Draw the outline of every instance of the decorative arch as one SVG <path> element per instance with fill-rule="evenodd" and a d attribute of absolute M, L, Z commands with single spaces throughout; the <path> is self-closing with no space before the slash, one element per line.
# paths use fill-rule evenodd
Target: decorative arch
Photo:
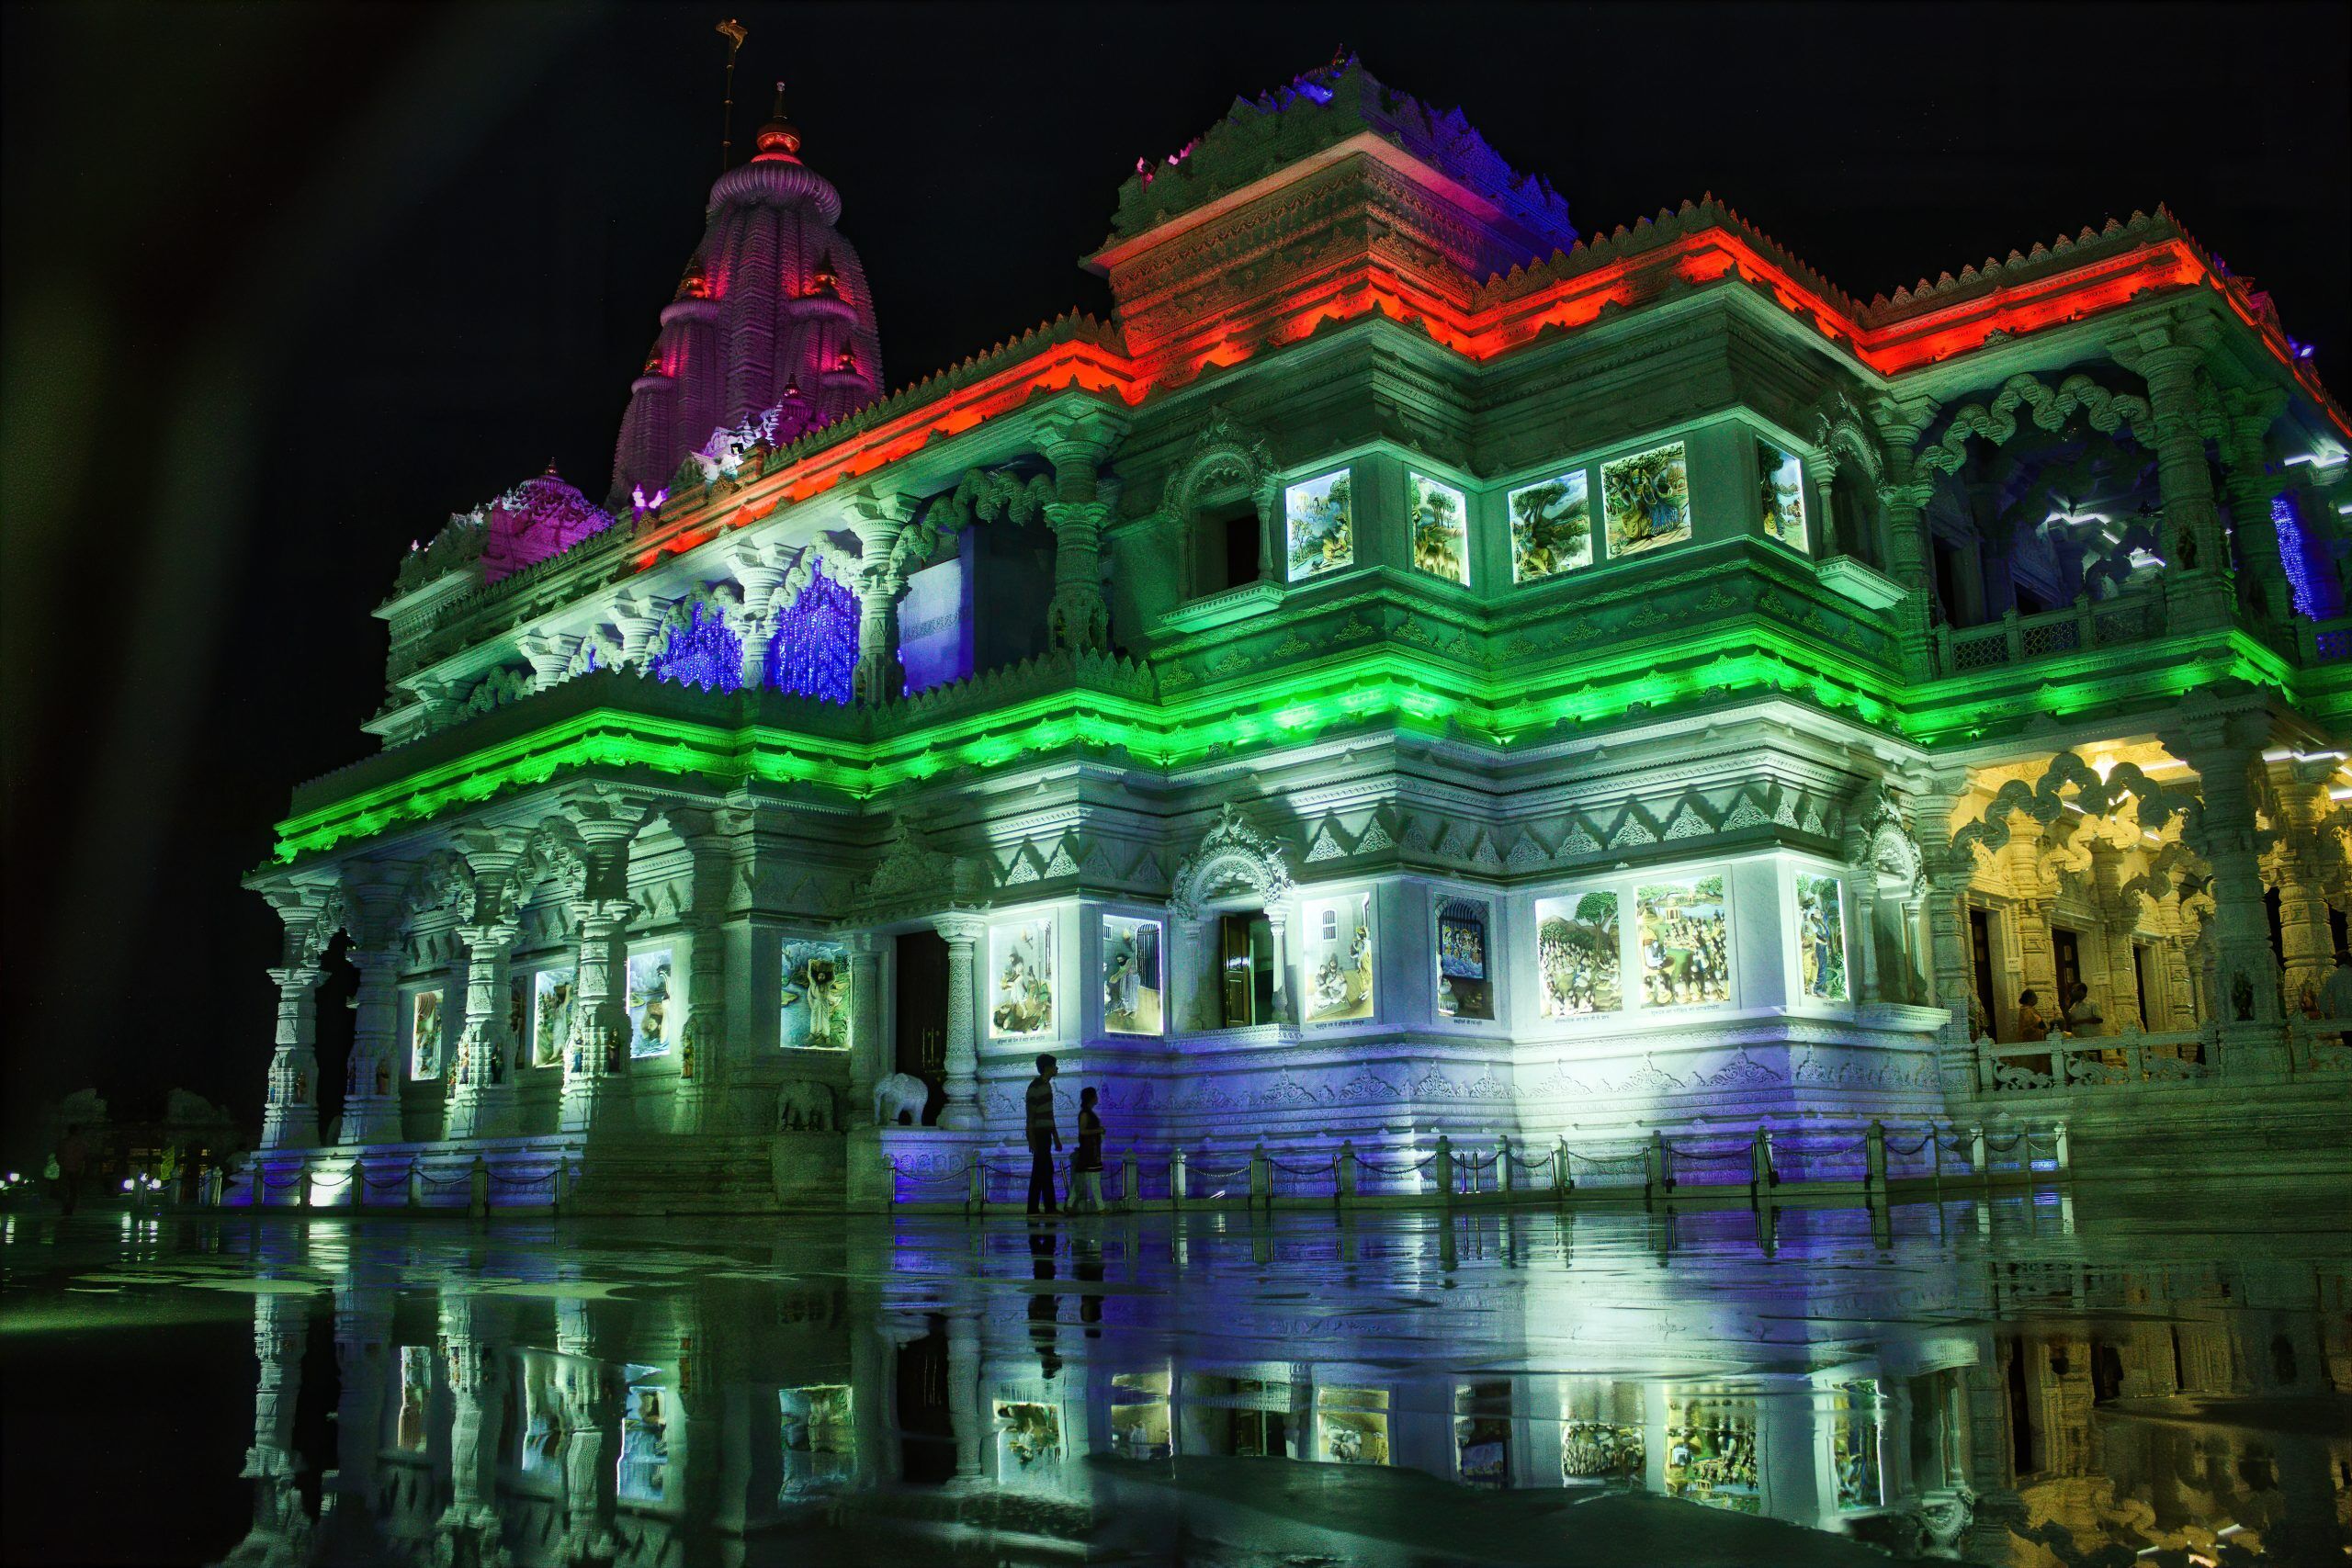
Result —
<path fill-rule="evenodd" d="M 2103 780 L 2078 753 L 2059 752 L 2033 785 L 2012 779 L 1999 788 L 1981 818 L 1960 829 L 1952 840 L 1955 852 L 1981 848 L 1990 855 L 2010 840 L 2009 819 L 2015 814 L 2025 814 L 2062 839 L 2071 837 L 2072 828 L 2063 823 L 2069 801 L 2089 816 L 2114 816 L 2127 801 L 2135 803 L 2134 819 L 2143 830 L 2157 831 L 2177 817 L 2183 822 L 2183 837 L 2195 843 L 2201 822 L 2201 803 L 2188 790 L 2158 784 L 2133 763 L 2119 764 Z M 2071 784 L 2076 791 L 2070 798 L 2061 792 Z"/>
<path fill-rule="evenodd" d="M 1917 452 L 1914 464 L 1920 472 L 1954 473 L 1965 463 L 1969 440 L 1980 437 L 1996 446 L 2006 445 L 2019 430 L 2017 410 L 2027 409 L 2033 424 L 2045 431 L 2058 432 L 2073 413 L 2083 412 L 2092 428 L 2108 435 L 2123 427 L 2143 446 L 2154 448 L 2155 424 L 2147 400 L 2132 394 L 2112 392 L 2081 372 L 2067 376 L 2054 390 L 2030 375 L 2021 373 L 2009 378 L 1988 402 L 1967 404 L 1954 411 L 1941 437 Z"/>
<path fill-rule="evenodd" d="M 1196 438 L 1191 452 L 1169 475 L 1162 495 L 1161 512 L 1180 523 L 1190 524 L 1200 493 L 1238 479 L 1252 497 L 1263 525 L 1271 523 L 1278 508 L 1278 475 L 1269 442 L 1263 432 L 1234 421 L 1222 404 L 1212 408 L 1209 420 Z"/>
<path fill-rule="evenodd" d="M 1172 880 L 1170 907 L 1180 919 L 1197 919 L 1213 905 L 1240 897 L 1270 909 L 1289 895 L 1294 885 L 1284 852 L 1274 840 L 1251 827 L 1229 802 L 1199 844 L 1181 863 Z"/>
<path fill-rule="evenodd" d="M 1918 897 L 1925 889 L 1924 857 L 1883 783 L 1866 785 L 1867 794 L 1849 820 L 1844 847 L 1850 863 L 1870 868 L 1877 876 L 1897 882 L 1906 897 Z"/>
<path fill-rule="evenodd" d="M 568 680 L 596 671 L 616 669 L 620 661 L 622 644 L 607 627 L 600 625 L 593 627 L 580 637 L 566 664 L 563 677 Z"/>
<path fill-rule="evenodd" d="M 399 897 L 400 923 L 403 929 L 413 924 L 417 916 L 431 910 L 469 905 L 475 890 L 475 876 L 469 864 L 457 852 L 446 849 L 435 851 L 413 867 Z"/>
<path fill-rule="evenodd" d="M 555 885 L 560 891 L 575 894 L 584 886 L 587 865 L 584 840 L 571 819 L 557 814 L 543 820 L 526 837 L 517 880 L 528 885 Z"/>

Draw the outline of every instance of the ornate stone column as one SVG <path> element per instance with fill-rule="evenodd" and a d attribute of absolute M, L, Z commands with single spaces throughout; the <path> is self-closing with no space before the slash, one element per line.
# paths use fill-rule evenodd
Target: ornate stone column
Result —
<path fill-rule="evenodd" d="M 2258 389 L 2234 389 L 2224 394 L 2230 439 L 2224 444 L 2224 476 L 2233 524 L 2232 533 L 2238 556 L 2242 597 L 2248 607 L 2275 625 L 2287 625 L 2293 612 L 2290 586 L 2286 578 L 2272 504 L 2279 491 L 2269 472 L 2267 440 L 2269 429 L 2289 404 L 2285 390 L 2267 385 Z"/>
<path fill-rule="evenodd" d="M 979 1328 L 970 1307 L 951 1309 L 947 1325 L 947 1399 L 956 1458 L 952 1487 L 977 1488 L 983 1481 L 982 1445 L 987 1425 L 986 1405 L 980 1397 L 981 1349 Z"/>
<path fill-rule="evenodd" d="M 322 1525 L 335 1539 L 334 1561 L 375 1558 L 368 1547 L 375 1541 L 379 1458 L 382 1446 L 383 1404 L 393 1365 L 389 1349 L 394 1307 L 389 1285 L 383 1281 L 346 1276 L 336 1288 L 334 1334 L 339 1377 L 336 1418 L 337 1467 L 322 1479 Z"/>
<path fill-rule="evenodd" d="M 689 926 L 692 932 L 685 1019 L 680 1036 L 680 1077 L 674 1125 L 679 1132 L 717 1132 L 718 1114 L 733 1066 L 726 993 L 724 928 L 732 888 L 732 841 L 717 813 L 675 808 L 668 814 L 672 829 L 687 849 L 692 862 Z"/>
<path fill-rule="evenodd" d="M 497 1562 L 501 1520 L 497 1510 L 498 1442 L 503 1416 L 504 1370 L 489 1297 L 443 1292 L 440 1331 L 444 1344 L 446 1371 L 453 1400 L 450 1448 L 450 1500 L 438 1524 L 445 1537 L 469 1542 L 472 1551 L 458 1552 L 458 1561 Z"/>
<path fill-rule="evenodd" d="M 1057 411 L 1044 417 L 1037 424 L 1039 446 L 1055 468 L 1057 499 L 1043 507 L 1057 537 L 1054 593 L 1047 610 L 1048 636 L 1053 647 L 1100 650 L 1109 646 L 1109 611 L 1101 582 L 1100 532 L 1110 517 L 1110 505 L 1098 500 L 1098 472 L 1127 429 L 1127 422 L 1107 407 L 1093 405 Z"/>
<path fill-rule="evenodd" d="M 2138 1001 L 2138 974 L 2135 958 L 2135 937 L 2139 928 L 2142 896 L 2121 891 L 2121 852 L 2103 841 L 2092 845 L 2094 901 L 2100 922 L 2109 998 L 2105 1016 L 2106 1034 L 2146 1029 Z"/>
<path fill-rule="evenodd" d="M 610 1130 L 613 1112 L 622 1100 L 630 1028 L 626 1014 L 626 931 L 637 908 L 627 897 L 629 842 L 644 819 L 641 811 L 621 802 L 592 798 L 571 805 L 583 842 L 584 871 L 581 896 L 571 906 L 578 925 L 579 943 L 572 1032 L 565 1053 L 560 1126 L 563 1132 L 593 1134 Z"/>
<path fill-rule="evenodd" d="M 295 1446 L 294 1428 L 307 1335 L 308 1301 L 303 1295 L 263 1294 L 254 1299 L 254 1345 L 258 1366 L 253 1442 L 247 1451 L 241 1477 L 254 1484 L 254 1522 L 245 1543 L 230 1553 L 229 1560 L 274 1562 L 307 1561 L 311 1523 L 298 1482 L 304 1466 Z"/>
<path fill-rule="evenodd" d="M 402 1134 L 398 1087 L 401 1077 L 397 1058 L 399 1021 L 397 977 L 404 956 L 397 945 L 352 949 L 346 955 L 357 973 L 352 1047 L 347 1069 L 340 1140 L 344 1145 L 398 1141 Z"/>
<path fill-rule="evenodd" d="M 2277 840 L 2270 863 L 2280 897 L 2280 947 L 2283 957 L 2282 997 L 2289 1012 L 2299 1012 L 2305 989 L 2318 998 L 2334 967 L 2334 935 L 2330 921 L 2329 894 L 2342 890 L 2346 874 L 2344 834 L 2334 819 L 2335 804 L 2327 792 L 2335 759 L 2324 757 L 2308 762 L 2290 758 L 2269 765 L 2270 782 L 2282 820 L 2276 823 Z"/>
<path fill-rule="evenodd" d="M 882 1027 L 881 960 L 883 939 L 867 932 L 852 932 L 843 939 L 850 956 L 851 1020 L 850 1077 L 847 1103 L 841 1117 L 844 1125 L 863 1125 L 872 1113 L 875 1089 L 881 1077 L 895 1069 Z"/>
<path fill-rule="evenodd" d="M 643 670 L 650 645 L 666 619 L 673 604 L 668 599 L 625 592 L 615 600 L 612 614 L 623 637 L 617 665 Z"/>
<path fill-rule="evenodd" d="M 310 1149 L 318 1146 L 315 992 L 324 975 L 317 964 L 303 960 L 267 971 L 279 992 L 273 1056 L 269 1071 L 262 1135 L 262 1148 Z"/>
<path fill-rule="evenodd" d="M 1172 916 L 1170 921 L 1170 947 L 1165 962 L 1174 1006 L 1165 1018 L 1169 1035 L 1204 1031 L 1216 1028 L 1221 1021 L 1217 990 L 1216 932 L 1217 928 L 1214 917 L 1204 919 Z"/>
<path fill-rule="evenodd" d="M 560 1557 L 565 1562 L 605 1562 L 618 1555 L 614 1533 L 618 1414 L 613 1373 L 601 1357 L 599 1341 L 592 1327 L 591 1301 L 560 1299 L 557 1303 L 559 1367 L 556 1377 L 566 1429 L 563 1445 L 565 1503 Z"/>
<path fill-rule="evenodd" d="M 2212 487 L 2196 392 L 2196 378 L 2203 357 L 2199 346 L 2173 340 L 2173 332 L 2154 326 L 2112 349 L 2117 359 L 2143 377 L 2155 429 L 2155 448 L 2165 529 L 2162 552 L 2167 563 L 2168 619 L 2173 630 L 2205 630 L 2228 626 L 2233 618 L 2229 548 Z"/>
<path fill-rule="evenodd" d="M 1931 400 L 1897 400 L 1886 398 L 1871 410 L 1884 450 L 1885 467 L 1879 485 L 1888 573 L 1905 590 L 1905 599 L 1896 609 L 1898 637 L 1905 671 L 1917 677 L 1933 672 L 1932 606 L 1936 592 L 1925 530 L 1924 509 L 1933 493 L 1932 476 L 1917 473 L 1914 455 L 1924 431 L 1935 417 L 1936 406 Z"/>
<path fill-rule="evenodd" d="M 1841 541 L 1834 502 L 1834 484 L 1840 466 L 1837 457 L 1825 452 L 1810 460 L 1807 466 L 1815 489 L 1815 518 L 1817 539 L 1814 546 L 1816 558 L 1826 559 L 1841 553 Z"/>
<path fill-rule="evenodd" d="M 1292 1007 L 1289 981 L 1289 960 L 1286 937 L 1286 910 L 1271 902 L 1264 911 L 1270 928 L 1272 965 L 1273 1022 L 1279 1025 L 1295 1025 L 1299 1019 Z"/>
<path fill-rule="evenodd" d="M 1973 872 L 1972 851 L 1954 847 L 1952 816 L 1969 786 L 1965 769 L 1931 770 L 1917 783 L 1911 796 L 1915 836 L 1921 851 L 1923 871 L 1928 886 L 1927 904 L 1932 1004 L 1947 1009 L 1949 1019 L 1937 1032 L 1939 1076 L 1947 1094 L 1967 1095 L 1978 1089 L 1975 1050 L 1968 1027 L 1971 986 L 1968 946 L 1963 937 L 1962 904 Z"/>
<path fill-rule="evenodd" d="M 447 1136 L 453 1138 L 497 1137 L 513 1133 L 515 1122 L 514 1043 L 509 1030 L 509 956 L 518 932 L 514 876 L 522 857 L 518 852 L 470 843 L 464 848 L 475 877 L 468 922 L 456 929 L 468 949 L 465 1018 L 451 1067 L 451 1090 L 447 1105 Z"/>
<path fill-rule="evenodd" d="M 546 691 L 562 682 L 572 655 L 581 641 L 579 637 L 558 634 L 525 636 L 518 640 L 518 649 L 532 666 L 536 691 Z"/>
<path fill-rule="evenodd" d="M 2020 815 L 2010 819 L 2012 838 L 2001 855 L 2013 894 L 2013 910 L 2019 957 L 2019 989 L 2036 991 L 2044 1018 L 2054 1021 L 2065 999 L 2059 996 L 2052 918 L 2056 903 L 2040 863 L 2042 848 L 2040 826 Z"/>
<path fill-rule="evenodd" d="M 2211 1015 L 2219 1021 L 2224 1047 L 2223 1071 L 2257 1077 L 2283 1075 L 2287 1066 L 2282 1024 L 2280 973 L 2269 939 L 2251 778 L 2267 734 L 2267 718 L 2259 710 L 2217 716 L 2161 736 L 2168 750 L 2187 761 L 2197 775 L 2202 805 L 2191 841 L 2212 871 L 2211 891 L 2215 908 L 2205 944 L 2213 955 L 2218 993 L 2211 999 Z"/>
<path fill-rule="evenodd" d="M 903 693 L 905 679 L 899 658 L 898 608 L 906 588 L 906 579 L 894 561 L 887 560 L 861 572 L 854 584 L 860 604 L 859 649 L 853 683 L 856 699 L 866 704 L 880 704 L 898 699 Z"/>
<path fill-rule="evenodd" d="M 746 689 L 756 689 L 764 683 L 766 644 L 774 629 L 767 619 L 777 590 L 787 575 L 787 569 L 774 558 L 770 551 L 748 545 L 738 547 L 729 558 L 737 581 L 741 585 L 744 597 L 741 630 L 743 647 L 742 682 Z"/>
<path fill-rule="evenodd" d="M 979 1128 L 982 1120 L 977 1101 L 977 1045 L 974 947 L 985 939 L 987 920 L 977 912 L 955 911 L 933 918 L 933 925 L 949 947 L 947 1036 L 944 1050 L 945 1101 L 937 1118 L 940 1127 L 961 1131 Z"/>

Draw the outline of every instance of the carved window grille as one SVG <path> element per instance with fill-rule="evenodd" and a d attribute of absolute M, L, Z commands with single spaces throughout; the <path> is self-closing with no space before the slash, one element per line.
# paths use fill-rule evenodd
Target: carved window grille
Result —
<path fill-rule="evenodd" d="M 763 678 L 766 684 L 777 690 L 844 704 L 852 700 L 854 674 L 859 652 L 859 608 L 855 596 L 846 585 L 832 580 L 818 565 L 809 581 L 781 615 L 765 654 Z"/>
<path fill-rule="evenodd" d="M 2079 623 L 2071 618 L 2037 625 L 2029 624 L 2022 628 L 2022 646 L 2026 657 L 2031 658 L 2078 650 L 2081 642 Z"/>
<path fill-rule="evenodd" d="M 665 647 L 650 662 L 651 674 L 660 679 L 732 694 L 742 685 L 743 649 L 741 636 L 726 625 L 724 612 L 717 606 L 697 603 L 691 607 L 689 620 L 673 626 Z"/>
<path fill-rule="evenodd" d="M 1951 646 L 1953 669 L 1957 671 L 1988 668 L 2007 662 L 2007 652 L 2005 637 L 1996 627 L 1993 635 L 1978 637 L 1963 640 L 1955 637 Z"/>

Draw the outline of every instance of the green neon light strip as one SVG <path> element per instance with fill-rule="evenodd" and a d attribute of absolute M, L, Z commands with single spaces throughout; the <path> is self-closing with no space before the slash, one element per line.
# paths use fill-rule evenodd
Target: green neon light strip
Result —
<path fill-rule="evenodd" d="M 283 863 L 588 766 L 640 766 L 668 776 L 703 775 L 722 788 L 751 781 L 822 788 L 856 801 L 965 767 L 987 769 L 1060 753 L 1076 745 L 1125 750 L 1145 766 L 1181 767 L 1217 751 L 1298 744 L 1333 728 L 1385 723 L 1434 737 L 1454 732 L 1499 747 L 1551 737 L 1558 724 L 1614 720 L 1640 703 L 1660 716 L 1715 692 L 1736 699 L 1779 694 L 1927 741 L 2019 715 L 2019 674 L 2033 676 L 2032 705 L 2064 713 L 2118 699 L 2172 696 L 2224 675 L 2283 688 L 2287 668 L 2257 645 L 2233 637 L 2227 660 L 2194 661 L 2152 657 L 2141 671 L 2061 682 L 2051 660 L 1938 685 L 1946 700 L 1905 712 L 1880 676 L 1815 643 L 1769 627 L 1747 626 L 1677 645 L 1674 667 L 1657 668 L 1655 650 L 1630 649 L 1526 678 L 1494 680 L 1386 644 L 1294 669 L 1287 680 L 1243 682 L 1249 706 L 1237 710 L 1231 686 L 1149 703 L 1082 689 L 1061 692 L 870 743 L 837 741 L 758 725 L 737 729 L 603 707 L 281 822 L 275 854 Z"/>

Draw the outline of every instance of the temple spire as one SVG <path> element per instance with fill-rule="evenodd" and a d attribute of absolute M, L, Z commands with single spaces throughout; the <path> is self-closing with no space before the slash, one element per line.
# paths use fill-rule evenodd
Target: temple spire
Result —
<path fill-rule="evenodd" d="M 802 139 L 797 130 L 786 117 L 784 101 L 786 83 L 778 81 L 775 85 L 775 97 L 772 116 L 757 133 L 755 161 L 781 161 L 797 163 Z"/>

